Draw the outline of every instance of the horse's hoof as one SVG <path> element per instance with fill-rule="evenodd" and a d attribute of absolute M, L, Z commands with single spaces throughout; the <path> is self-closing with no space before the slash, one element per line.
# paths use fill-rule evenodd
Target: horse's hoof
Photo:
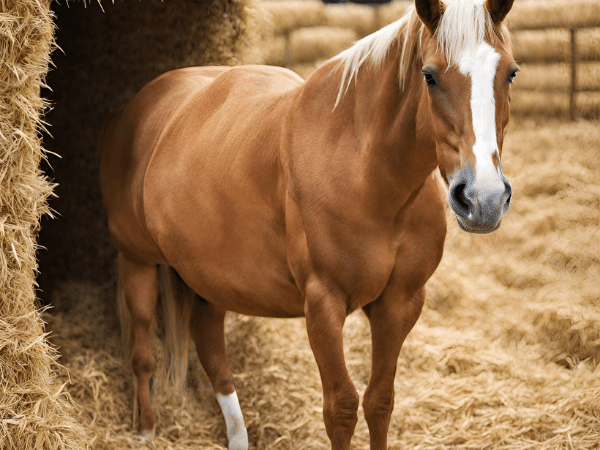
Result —
<path fill-rule="evenodd" d="M 153 434 L 151 430 L 146 430 L 148 431 L 142 431 L 139 435 L 141 439 L 148 441 L 152 441 L 153 437 Z"/>
<path fill-rule="evenodd" d="M 139 431 L 135 436 L 135 440 L 139 443 L 147 446 L 154 447 L 153 438 L 153 431 L 151 430 L 147 430 L 143 431 Z"/>

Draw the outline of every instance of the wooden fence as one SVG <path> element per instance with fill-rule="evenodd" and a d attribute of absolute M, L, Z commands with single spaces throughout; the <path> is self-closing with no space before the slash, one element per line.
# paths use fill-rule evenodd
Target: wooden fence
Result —
<path fill-rule="evenodd" d="M 600 11 L 597 0 L 565 0 L 541 1 L 516 1 L 508 19 L 508 24 L 514 37 L 516 58 L 524 66 L 515 87 L 519 92 L 513 96 L 513 110 L 522 113 L 538 113 L 569 116 L 572 120 L 580 116 L 600 117 Z M 346 5 L 325 5 L 315 0 L 293 0 L 289 1 L 264 2 L 272 17 L 273 31 L 264 42 L 265 63 L 287 66 L 306 77 L 320 63 L 348 47 L 356 40 L 401 17 L 411 5 L 412 1 L 397 1 L 384 6 Z M 593 75 L 591 80 L 580 81 L 581 76 L 591 71 Z M 581 106 L 580 95 L 586 95 L 586 101 Z M 567 32 L 568 36 L 560 34 L 560 30 Z"/>

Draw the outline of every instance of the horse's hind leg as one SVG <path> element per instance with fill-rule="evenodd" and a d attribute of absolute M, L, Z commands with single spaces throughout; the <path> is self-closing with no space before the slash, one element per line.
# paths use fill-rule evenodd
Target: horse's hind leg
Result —
<path fill-rule="evenodd" d="M 243 417 L 235 390 L 231 368 L 226 353 L 224 334 L 224 327 L 225 311 L 201 298 L 196 296 L 191 322 L 191 335 L 194 341 L 199 359 L 210 381 L 224 416 L 226 424 L 229 450 L 248 450 L 248 439 Z"/>
<path fill-rule="evenodd" d="M 138 263 L 120 255 L 120 286 L 130 318 L 130 331 L 131 349 L 130 362 L 134 377 L 134 427 L 137 418 L 139 419 L 138 432 L 143 436 L 150 438 L 155 424 L 155 417 L 151 409 L 150 382 L 155 366 L 155 360 L 152 354 L 151 343 L 151 323 L 155 312 L 159 289 L 158 273 L 157 266 Z"/>

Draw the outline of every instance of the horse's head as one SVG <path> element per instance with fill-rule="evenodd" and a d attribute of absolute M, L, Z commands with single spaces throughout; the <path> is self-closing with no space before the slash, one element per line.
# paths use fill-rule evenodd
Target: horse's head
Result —
<path fill-rule="evenodd" d="M 421 35 L 422 69 L 428 92 L 439 168 L 449 187 L 449 202 L 462 230 L 477 233 L 487 233 L 499 228 L 503 214 L 509 209 L 512 189 L 502 172 L 500 155 L 502 150 L 504 131 L 509 119 L 509 88 L 518 70 L 510 48 L 508 33 L 502 23 L 514 0 L 454 0 L 446 5 L 437 0 L 416 0 L 417 14 L 425 25 Z"/>

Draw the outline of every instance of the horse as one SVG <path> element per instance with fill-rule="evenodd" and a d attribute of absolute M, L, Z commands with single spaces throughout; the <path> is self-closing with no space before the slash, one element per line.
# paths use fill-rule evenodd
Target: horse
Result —
<path fill-rule="evenodd" d="M 359 398 L 344 362 L 342 330 L 348 314 L 362 309 L 370 324 L 372 339 L 371 375 L 362 401 L 372 449 L 387 449 L 387 435 L 394 402 L 394 378 L 401 346 L 421 313 L 425 297 L 425 284 L 441 261 L 447 228 L 445 210 L 447 201 L 462 231 L 485 234 L 498 229 L 511 201 L 512 189 L 501 169 L 501 150 L 509 117 L 510 85 L 518 72 L 504 20 L 512 6 L 513 0 L 417 0 L 405 16 L 363 39 L 316 69 L 306 81 L 287 69 L 266 66 L 190 67 L 167 72 L 145 86 L 109 123 L 101 147 L 101 185 L 109 231 L 119 254 L 118 297 L 134 381 L 134 420 L 138 433 L 151 439 L 155 426 L 149 386 L 155 367 L 150 340 L 150 329 L 160 295 L 172 380 L 180 383 L 185 375 L 190 338 L 224 415 L 229 450 L 248 449 L 248 438 L 225 346 L 224 319 L 227 311 L 263 317 L 305 317 L 307 333 L 322 381 L 324 425 L 333 450 L 348 449 L 357 421 Z"/>

